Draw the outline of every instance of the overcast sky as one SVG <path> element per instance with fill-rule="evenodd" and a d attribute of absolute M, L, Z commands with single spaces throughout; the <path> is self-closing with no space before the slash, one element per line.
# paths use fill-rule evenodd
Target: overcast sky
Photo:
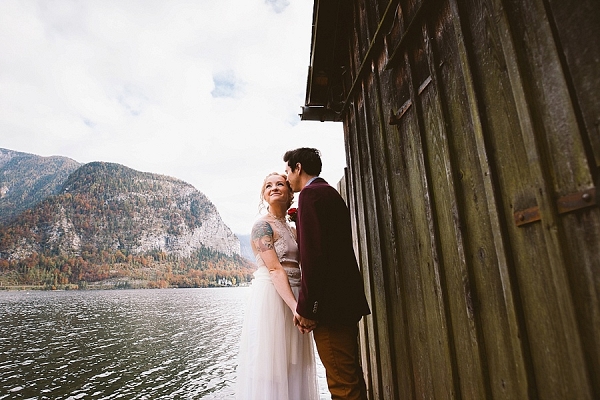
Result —
<path fill-rule="evenodd" d="M 43 156 L 60 155 L 85 163 L 95 161 L 115 162 L 140 171 L 171 175 L 192 184 L 214 203 L 224 221 L 235 233 L 247 234 L 258 215 L 260 186 L 266 173 L 285 170 L 282 156 L 286 150 L 304 146 L 320 148 L 324 164 L 322 176 L 334 186 L 343 175 L 345 160 L 342 123 L 300 122 L 298 114 L 304 102 L 310 51 L 313 0 L 0 0 L 0 147 Z"/>

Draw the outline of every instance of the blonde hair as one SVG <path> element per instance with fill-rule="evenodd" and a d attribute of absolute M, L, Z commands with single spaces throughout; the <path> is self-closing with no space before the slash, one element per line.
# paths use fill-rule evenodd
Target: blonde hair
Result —
<path fill-rule="evenodd" d="M 260 196 L 259 211 L 266 208 L 268 211 L 268 206 L 265 206 L 264 193 L 266 182 L 268 178 L 274 175 L 278 176 L 283 177 L 285 181 L 290 194 L 288 202 L 285 208 L 289 208 L 293 202 L 294 198 L 294 193 L 289 182 L 288 182 L 286 174 L 276 172 L 272 172 L 265 177 L 261 186 Z"/>

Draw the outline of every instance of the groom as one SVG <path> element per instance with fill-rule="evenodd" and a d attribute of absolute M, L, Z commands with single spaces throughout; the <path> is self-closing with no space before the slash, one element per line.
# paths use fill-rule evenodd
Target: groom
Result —
<path fill-rule="evenodd" d="M 358 353 L 358 323 L 362 316 L 371 314 L 364 292 L 363 283 L 353 248 L 349 210 L 339 193 L 319 176 L 322 165 L 320 152 L 313 148 L 300 148 L 286 152 L 283 158 L 289 182 L 294 192 L 300 192 L 296 223 L 302 273 L 301 288 L 298 300 L 296 325 L 304 332 L 314 329 L 313 333 L 320 359 L 325 367 L 328 386 L 333 399 L 366 399 L 366 390 Z"/>

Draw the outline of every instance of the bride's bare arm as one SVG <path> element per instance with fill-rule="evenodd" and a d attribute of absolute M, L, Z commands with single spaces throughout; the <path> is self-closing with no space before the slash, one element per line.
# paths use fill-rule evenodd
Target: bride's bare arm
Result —
<path fill-rule="evenodd" d="M 253 248 L 256 253 L 259 254 L 270 273 L 271 279 L 277 291 L 280 296 L 292 311 L 294 314 L 296 311 L 297 301 L 290 287 L 287 274 L 279 261 L 274 248 L 274 234 L 271 225 L 266 221 L 258 221 L 253 227 L 251 235 Z"/>

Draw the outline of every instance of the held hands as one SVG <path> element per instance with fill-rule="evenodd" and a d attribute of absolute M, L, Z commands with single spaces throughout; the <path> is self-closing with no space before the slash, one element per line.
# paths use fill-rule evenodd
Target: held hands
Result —
<path fill-rule="evenodd" d="M 296 312 L 294 312 L 294 324 L 302 334 L 310 332 L 315 329 L 317 325 L 317 321 L 308 319 L 303 317 Z"/>

